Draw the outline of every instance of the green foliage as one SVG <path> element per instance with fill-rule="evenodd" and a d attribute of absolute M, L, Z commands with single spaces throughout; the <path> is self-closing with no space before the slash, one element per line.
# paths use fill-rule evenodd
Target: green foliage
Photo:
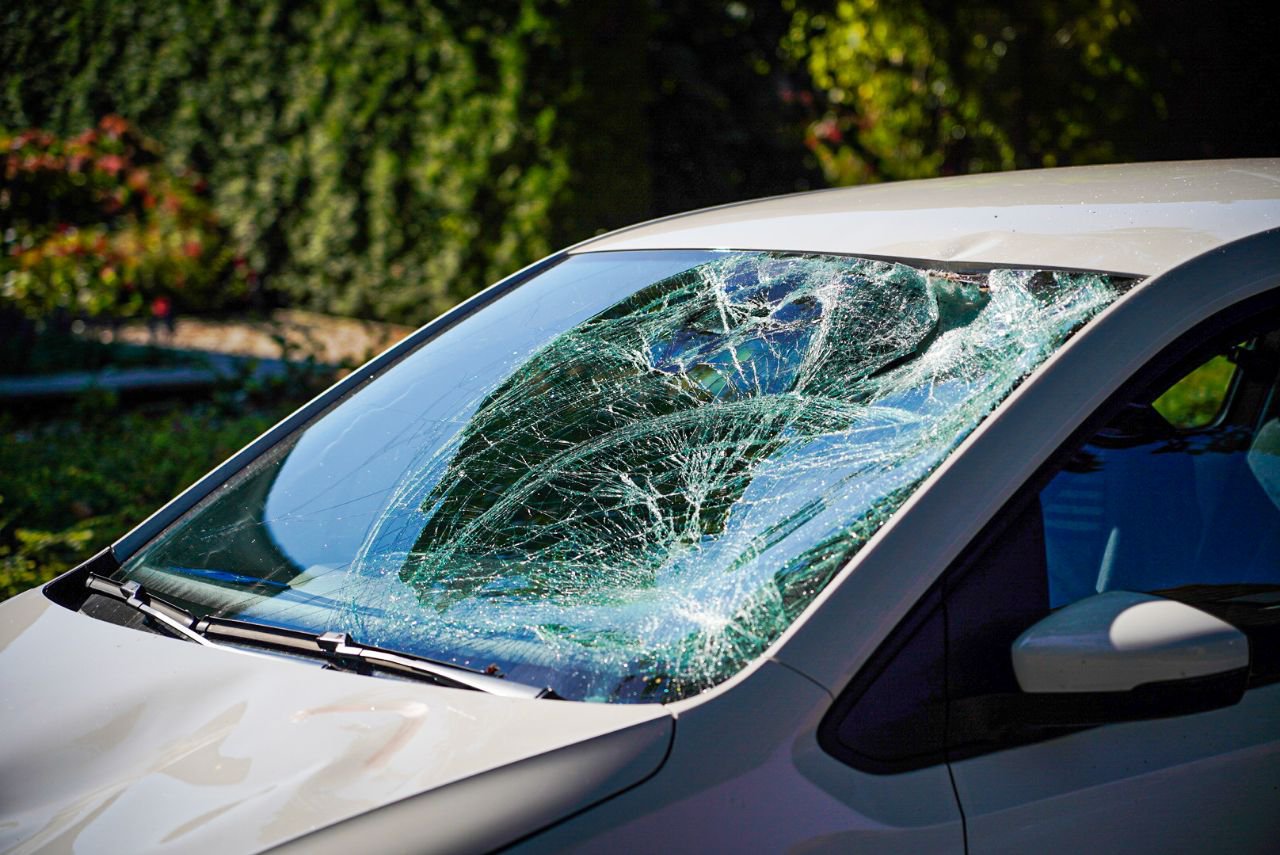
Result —
<path fill-rule="evenodd" d="M 284 1 L 71 0 L 59 4 L 9 4 L 0 33 L 0 126 L 43 125 L 66 133 L 110 111 L 126 116 L 163 144 L 170 163 L 191 163 L 209 178 L 216 210 L 272 288 L 299 304 L 340 313 L 422 322 L 461 298 L 551 249 L 553 208 L 566 183 L 568 169 L 553 102 L 566 85 L 546 13 L 555 0 L 509 0 L 480 4 L 453 0 L 327 0 L 305 6 Z"/>
<path fill-rule="evenodd" d="M 3 176 L 0 180 L 0 214 L 7 226 L 0 238 L 0 306 L 36 318 L 60 314 L 128 316 L 161 298 L 189 309 L 217 306 L 245 291 L 246 274 L 232 264 L 232 252 L 201 193 L 202 180 L 166 169 L 155 149 L 121 118 L 108 115 L 96 127 L 65 140 L 37 129 L 11 135 L 0 129 L 0 152 L 4 153 Z"/>
<path fill-rule="evenodd" d="M 669 214 L 720 203 L 810 189 L 825 184 L 812 155 L 803 147 L 807 113 L 794 99 L 799 61 L 780 53 L 779 45 L 791 26 L 791 16 L 780 2 L 745 3 L 738 0 L 664 0 L 650 3 L 648 40 L 647 65 L 632 76 L 651 80 L 652 103 L 647 113 L 651 128 L 652 194 L 654 214 Z M 618 94 L 618 101 L 634 95 Z"/>
<path fill-rule="evenodd" d="M 1222 408 L 1230 383 L 1235 371 L 1235 365 L 1224 356 L 1217 356 L 1197 368 L 1167 390 L 1153 402 L 1153 408 L 1171 424 L 1180 429 L 1194 429 L 1207 426 L 1215 420 Z"/>
<path fill-rule="evenodd" d="M 208 405 L 195 407 L 172 404 L 124 411 L 111 407 L 113 402 L 100 396 L 74 413 L 24 420 L 9 412 L 0 412 L 0 599 L 44 582 L 89 557 L 131 528 L 185 487 L 276 422 L 296 401 L 240 409 Z"/>
<path fill-rule="evenodd" d="M 170 165 L 190 164 L 209 180 L 214 208 L 269 289 L 296 306 L 404 322 L 422 322 L 480 288 L 566 243 L 653 215 L 804 187 L 818 178 L 800 141 L 802 117 L 779 109 L 784 66 L 776 47 L 790 20 L 782 7 L 716 0 L 590 2 L 585 0 L 324 0 L 302 5 L 280 0 L 56 0 L 0 7 L 0 127 L 40 126 L 71 134 L 111 112 L 125 116 L 162 145 Z"/>
<path fill-rule="evenodd" d="M 0 6 L 0 127 L 41 127 L 69 135 L 110 113 L 123 115 L 161 144 L 171 169 L 188 164 L 209 178 L 214 210 L 269 292 L 292 304 L 325 311 L 417 323 L 560 245 L 652 215 L 818 185 L 1134 157 L 1151 150 L 1160 111 L 1158 57 L 1133 0 L 1059 0 L 1038 4 L 929 0 L 779 0 L 763 4 L 732 0 L 485 0 L 318 0 L 307 5 L 278 0 L 54 0 Z"/>
<path fill-rule="evenodd" d="M 794 13 L 786 47 L 792 56 L 806 63 L 818 94 L 807 143 L 818 157 L 827 179 L 839 184 L 1018 168 L 1099 162 L 1117 159 L 1163 109 L 1160 97 L 1149 91 L 1142 69 L 1152 50 L 1144 46 L 1138 13 L 1134 0 L 1061 0 L 1032 4 L 985 2 L 841 0 L 826 14 L 793 2 Z"/>
<path fill-rule="evenodd" d="M 88 545 L 94 540 L 94 528 L 77 525 L 58 531 L 44 531 L 21 528 L 5 531 L 10 519 L 0 517 L 0 581 L 0 599 L 4 599 L 48 581 L 91 555 L 93 551 Z"/>

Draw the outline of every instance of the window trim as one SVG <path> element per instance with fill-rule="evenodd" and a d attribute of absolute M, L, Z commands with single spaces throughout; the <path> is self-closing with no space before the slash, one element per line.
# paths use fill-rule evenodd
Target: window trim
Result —
<path fill-rule="evenodd" d="M 946 640 L 948 633 L 944 595 L 945 575 L 934 582 L 881 643 L 823 716 L 817 731 L 818 744 L 828 754 L 858 770 L 880 775 L 900 773 L 935 766 L 947 760 L 947 736 L 950 722 L 945 720 L 941 749 L 906 754 L 891 758 L 873 757 L 858 751 L 845 743 L 840 737 L 840 727 L 882 675 L 895 664 L 898 656 L 935 616 L 942 622 L 941 682 L 945 699 L 947 674 Z"/>

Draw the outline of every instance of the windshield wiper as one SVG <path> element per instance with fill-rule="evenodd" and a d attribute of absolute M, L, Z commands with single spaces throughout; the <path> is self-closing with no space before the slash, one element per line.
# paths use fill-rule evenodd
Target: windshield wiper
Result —
<path fill-rule="evenodd" d="M 227 618 L 197 618 L 184 608 L 149 593 L 136 581 L 120 582 L 91 573 L 86 576 L 85 587 L 91 591 L 121 602 L 147 615 L 157 627 L 173 635 L 205 646 L 220 647 L 213 639 L 217 639 L 320 658 L 340 668 L 361 671 L 380 670 L 426 680 L 444 686 L 469 689 L 502 696 L 532 698 L 559 699 L 551 688 L 541 688 L 403 652 L 359 644 L 346 632 L 316 633 Z"/>

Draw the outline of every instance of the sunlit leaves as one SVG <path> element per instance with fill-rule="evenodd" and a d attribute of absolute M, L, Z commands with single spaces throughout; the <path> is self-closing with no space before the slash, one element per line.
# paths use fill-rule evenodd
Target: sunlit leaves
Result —
<path fill-rule="evenodd" d="M 1114 139 L 1117 126 L 1158 112 L 1159 100 L 1147 91 L 1141 66 L 1145 53 L 1137 46 L 1140 22 L 1132 0 L 1073 0 L 1014 6 L 984 2 L 841 0 L 826 14 L 815 13 L 809 4 L 792 3 L 793 19 L 785 50 L 807 66 L 818 96 L 807 142 L 833 183 L 849 183 L 1113 160 L 1120 154 Z"/>

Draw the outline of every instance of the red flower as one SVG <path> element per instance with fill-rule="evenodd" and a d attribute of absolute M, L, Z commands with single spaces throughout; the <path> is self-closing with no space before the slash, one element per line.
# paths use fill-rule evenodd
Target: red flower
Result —
<path fill-rule="evenodd" d="M 109 154 L 98 159 L 95 166 L 100 170 L 114 176 L 122 170 L 126 164 L 124 159 L 118 155 L 113 154 Z"/>
<path fill-rule="evenodd" d="M 149 180 L 149 174 L 146 169 L 138 168 L 130 171 L 126 180 L 126 183 L 129 188 L 135 190 L 141 190 L 147 187 Z"/>
<path fill-rule="evenodd" d="M 120 116 L 113 114 L 109 114 L 101 119 L 99 124 L 100 128 L 112 138 L 117 138 L 125 133 L 128 129 L 128 122 Z"/>
<path fill-rule="evenodd" d="M 813 132 L 818 138 L 827 140 L 829 142 L 838 143 L 843 141 L 843 136 L 836 123 L 833 118 L 827 118 L 814 125 Z"/>

